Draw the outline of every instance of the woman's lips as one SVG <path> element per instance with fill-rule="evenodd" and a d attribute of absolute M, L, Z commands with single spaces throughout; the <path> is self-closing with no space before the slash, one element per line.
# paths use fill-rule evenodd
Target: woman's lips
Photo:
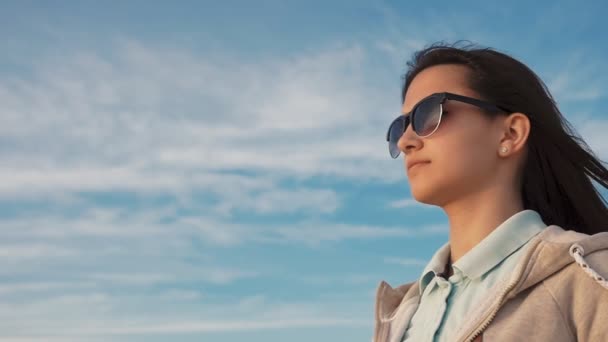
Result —
<path fill-rule="evenodd" d="M 420 167 L 429 163 L 431 162 L 418 162 L 416 163 L 415 163 L 408 168 L 408 172 L 416 169 Z"/>

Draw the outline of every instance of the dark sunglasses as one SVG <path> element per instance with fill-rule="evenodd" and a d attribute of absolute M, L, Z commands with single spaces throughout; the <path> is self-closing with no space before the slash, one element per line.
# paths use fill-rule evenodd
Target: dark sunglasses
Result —
<path fill-rule="evenodd" d="M 386 138 L 389 144 L 389 151 L 392 158 L 396 158 L 400 155 L 400 150 L 397 145 L 398 142 L 406 130 L 409 124 L 412 123 L 413 131 L 420 137 L 427 137 L 433 134 L 438 128 L 442 119 L 443 109 L 443 104 L 448 100 L 452 100 L 470 104 L 489 111 L 496 112 L 507 112 L 506 109 L 485 101 L 465 96 L 445 92 L 443 93 L 435 93 L 423 99 L 416 104 L 410 112 L 399 116 L 390 124 Z"/>

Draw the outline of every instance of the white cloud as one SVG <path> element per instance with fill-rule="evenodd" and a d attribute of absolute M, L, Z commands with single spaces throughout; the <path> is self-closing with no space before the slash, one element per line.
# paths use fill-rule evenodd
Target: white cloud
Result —
<path fill-rule="evenodd" d="M 106 52 L 66 50 L 55 58 L 46 56 L 31 64 L 30 76 L 10 75 L 0 80 L 0 134 L 3 138 L 0 200 L 14 204 L 45 204 L 0 220 L 1 252 L 0 273 L 14 280 L 1 286 L 3 337 L 24 340 L 37 336 L 9 336 L 15 332 L 65 334 L 66 340 L 79 334 L 109 335 L 184 332 L 209 332 L 304 327 L 369 325 L 368 317 L 347 314 L 334 302 L 280 303 L 261 294 L 231 303 L 213 303 L 214 297 L 206 294 L 206 287 L 219 288 L 254 279 L 259 280 L 272 272 L 272 265 L 242 266 L 213 254 L 217 250 L 249 244 L 304 244 L 312 247 L 324 242 L 437 234 L 435 230 L 341 224 L 323 221 L 323 215 L 335 213 L 342 205 L 342 199 L 334 189 L 300 185 L 313 178 L 391 182 L 404 179 L 402 167 L 388 157 L 384 134 L 391 107 L 398 108 L 398 86 L 393 93 L 368 84 L 364 66 L 369 60 L 366 48 L 354 45 L 259 63 L 219 60 L 187 49 L 147 45 L 124 39 Z M 236 211 L 252 212 L 258 215 L 302 214 L 311 219 L 293 224 L 242 224 L 232 219 Z M 167 196 L 172 204 L 137 207 L 138 201 L 119 207 L 115 202 L 106 207 L 82 194 L 123 193 L 142 201 Z M 351 274 L 350 283 L 365 283 L 368 278 Z M 179 308 L 168 304 L 179 300 Z"/>
<path fill-rule="evenodd" d="M 1 152 L 10 169 L 5 169 L 0 191 L 13 194 L 23 192 L 134 189 L 140 191 L 147 189 L 187 189 L 204 186 L 205 180 L 198 175 L 234 169 L 290 176 L 330 175 L 363 178 L 378 178 L 388 176 L 381 163 L 389 163 L 383 138 L 384 126 L 368 126 L 389 103 L 379 90 L 366 87 L 362 67 L 367 57 L 366 50 L 359 46 L 345 47 L 285 60 L 275 60 L 260 64 L 236 64 L 226 65 L 184 49 L 148 46 L 134 41 L 123 41 L 109 54 L 73 51 L 60 59 L 44 59 L 33 67 L 33 78 L 8 77 L 0 81 L 0 102 L 4 103 L 0 117 L 0 133 L 12 147 Z"/>
<path fill-rule="evenodd" d="M 173 232 L 157 221 L 180 210 L 197 211 L 201 217 L 187 217 L 170 224 L 176 231 L 201 237 L 211 244 L 232 245 L 248 241 L 323 241 L 396 234 L 388 231 L 366 232 L 361 228 L 341 229 L 318 239 L 277 227 L 268 229 L 235 225 L 228 220 L 238 211 L 267 215 L 303 213 L 314 217 L 335 212 L 342 205 L 340 197 L 331 189 L 309 187 L 285 188 L 283 180 L 306 180 L 316 176 L 363 179 L 391 182 L 403 179 L 403 169 L 390 162 L 383 137 L 386 122 L 379 118 L 389 111 L 389 96 L 383 91 L 367 85 L 363 66 L 367 63 L 368 52 L 362 45 L 339 46 L 319 52 L 256 63 L 215 59 L 184 48 L 146 45 L 132 40 L 120 40 L 107 52 L 67 50 L 61 57 L 44 57 L 31 64 L 31 77 L 12 76 L 0 80 L 0 133 L 10 147 L 0 151 L 6 166 L 0 172 L 0 199 L 20 203 L 52 203 L 56 206 L 75 207 L 97 205 L 80 199 L 80 193 L 125 192 L 139 197 L 170 196 L 177 203 L 147 218 L 125 214 L 130 209 L 106 211 L 107 217 L 96 217 L 93 210 L 84 209 L 85 214 L 71 217 L 35 216 L 1 221 L 0 225 L 8 227 L 2 235 L 16 239 L 65 239 L 71 237 L 124 237 L 130 240 L 139 235 L 166 236 Z M 210 219 L 219 215 L 220 221 Z"/>
<path fill-rule="evenodd" d="M 577 130 L 595 154 L 596 154 L 604 161 L 608 160 L 608 136 L 605 134 L 608 130 L 608 120 L 602 119 L 590 119 L 578 125 Z"/>
<path fill-rule="evenodd" d="M 542 71 L 547 72 L 546 83 L 553 96 L 559 104 L 574 101 L 590 101 L 599 99 L 605 95 L 604 86 L 607 74 L 603 72 L 602 63 L 598 63 L 589 57 L 585 51 L 580 49 L 571 51 L 568 55 L 557 63 Z"/>
<path fill-rule="evenodd" d="M 201 283 L 207 283 L 223 285 L 232 283 L 235 281 L 243 279 L 257 277 L 260 273 L 249 270 L 242 270 L 226 268 L 212 267 L 201 265 L 200 267 L 192 268 L 185 272 L 179 269 L 164 273 L 145 273 L 141 272 L 119 273 L 111 273 L 85 274 L 86 279 L 97 281 L 102 284 L 114 284 L 130 286 L 147 286 L 165 283 L 174 283 L 178 281 L 187 281 L 194 280 Z"/>
<path fill-rule="evenodd" d="M 64 257 L 68 257 L 76 255 L 76 251 L 66 248 L 50 244 L 36 243 L 20 243 L 18 244 L 4 244 L 0 245 L 0 258 L 6 261 L 12 262 L 17 261 L 22 261 L 22 259 L 53 258 Z"/>
<path fill-rule="evenodd" d="M 191 290 L 175 289 L 170 289 L 163 292 L 160 296 L 161 298 L 172 301 L 174 300 L 178 301 L 182 301 L 200 300 L 205 297 L 203 295 L 200 291 Z"/>
<path fill-rule="evenodd" d="M 5 296 L 9 295 L 14 296 L 23 292 L 30 293 L 45 292 L 58 290 L 65 291 L 86 288 L 90 288 L 96 285 L 92 282 L 47 282 L 49 281 L 33 282 L 27 282 L 5 283 L 0 286 L 0 295 Z"/>
<path fill-rule="evenodd" d="M 339 284 L 340 287 L 353 285 L 370 284 L 370 283 L 375 284 L 380 277 L 376 275 L 368 274 L 349 274 L 329 275 L 303 275 L 298 277 L 298 280 L 305 283 L 313 285 L 318 285 Z M 333 293 L 332 296 L 336 296 Z"/>
<path fill-rule="evenodd" d="M 293 222 L 288 225 L 272 224 L 238 224 L 204 217 L 184 216 L 171 223 L 173 232 L 180 231 L 189 236 L 199 236 L 209 245 L 232 246 L 253 242 L 270 244 L 301 243 L 314 246 L 324 242 L 336 242 L 354 239 L 378 239 L 396 237 L 410 237 L 443 234 L 447 233 L 446 225 L 429 225 L 415 228 L 403 227 L 390 227 L 349 224 L 344 224 L 322 221 L 309 221 Z"/>
<path fill-rule="evenodd" d="M 240 298 L 228 302 L 203 305 L 197 303 L 195 311 L 176 313 L 166 304 L 168 300 L 178 301 L 199 300 L 199 293 L 195 291 L 169 290 L 157 295 L 137 296 L 119 296 L 93 292 L 78 295 L 58 296 L 31 303 L 5 305 L 0 310 L 0 317 L 6 326 L 12 326 L 15 331 L 26 332 L 13 337 L 24 339 L 47 335 L 71 338 L 88 336 L 94 338 L 105 337 L 110 338 L 122 335 L 176 334 L 246 331 L 287 329 L 301 327 L 370 327 L 371 323 L 367 314 L 361 315 L 362 309 L 370 305 L 367 300 L 337 299 L 324 298 L 323 302 L 312 301 L 271 301 L 260 295 Z M 133 307 L 139 315 L 128 317 L 121 310 Z M 345 313 L 342 307 L 346 302 L 350 308 L 359 308 L 354 312 Z M 150 303 L 158 305 L 161 300 L 165 306 L 150 306 Z M 72 320 L 78 316 L 78 325 Z M 10 338 L 6 332 L 2 337 Z M 141 310 L 148 311 L 141 316 Z"/>
<path fill-rule="evenodd" d="M 414 207 L 427 208 L 431 206 L 429 206 L 419 202 L 412 198 L 407 198 L 400 200 L 394 201 L 389 204 L 391 208 L 403 208 Z"/>
<path fill-rule="evenodd" d="M 444 234 L 448 231 L 444 225 L 430 225 L 417 228 L 401 227 L 391 227 L 343 224 L 335 223 L 309 222 L 303 222 L 290 225 L 287 227 L 278 227 L 272 230 L 268 237 L 262 237 L 263 241 L 291 241 L 303 243 L 314 246 L 324 242 L 334 242 L 353 239 L 367 239 L 400 238 Z"/>
<path fill-rule="evenodd" d="M 331 190 L 319 189 L 307 189 L 288 190 L 282 190 L 276 189 L 269 191 L 263 191 L 255 193 L 246 193 L 240 192 L 234 196 L 230 196 L 230 200 L 225 200 L 215 207 L 215 211 L 222 215 L 227 215 L 236 209 L 241 210 L 250 210 L 259 214 L 304 212 L 323 213 L 333 213 L 339 206 L 339 199 L 335 192 Z"/>
<path fill-rule="evenodd" d="M 549 88 L 552 94 L 559 102 L 574 101 L 588 101 L 600 99 L 605 94 L 600 80 L 595 80 L 591 77 L 581 75 L 580 67 L 575 70 L 562 70 L 551 77 L 547 85 Z"/>
<path fill-rule="evenodd" d="M 404 258 L 390 257 L 386 257 L 384 260 L 385 263 L 390 264 L 395 264 L 405 266 L 425 266 L 428 262 L 429 261 L 421 259 L 415 258 Z"/>
<path fill-rule="evenodd" d="M 125 285 L 152 285 L 160 283 L 174 280 L 170 274 L 130 273 L 126 273 L 122 274 L 93 274 L 86 276 L 91 280 L 103 282 L 114 283 Z"/>
<path fill-rule="evenodd" d="M 76 216 L 68 214 L 44 214 L 34 216 L 0 219 L 0 236 L 5 241 L 3 255 L 7 258 L 43 257 L 47 255 L 66 256 L 82 253 L 89 243 L 95 242 L 95 249 L 89 253 L 108 256 L 133 252 L 132 246 L 136 246 L 158 249 L 160 245 L 166 248 L 183 247 L 189 239 L 198 238 L 209 246 L 227 246 L 253 242 L 264 243 L 302 243 L 314 245 L 324 242 L 358 239 L 420 236 L 447 233 L 446 225 L 429 225 L 415 228 L 406 226 L 392 227 L 337 223 L 316 219 L 295 221 L 287 225 L 282 224 L 236 223 L 219 217 L 215 219 L 208 215 L 177 215 L 174 207 L 170 206 L 160 209 L 132 212 L 128 209 L 113 209 L 91 208 Z M 330 210 L 333 203 L 321 197 L 320 205 L 328 205 Z M 280 202 L 281 196 L 271 201 Z M 116 238 L 120 238 L 119 243 L 115 242 Z"/>

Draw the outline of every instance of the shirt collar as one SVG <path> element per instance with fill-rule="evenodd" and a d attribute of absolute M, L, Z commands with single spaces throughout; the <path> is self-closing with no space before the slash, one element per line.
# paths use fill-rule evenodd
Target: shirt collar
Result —
<path fill-rule="evenodd" d="M 459 272 L 468 278 L 475 279 L 485 274 L 510 255 L 521 247 L 534 236 L 547 226 L 542 220 L 538 212 L 531 210 L 524 210 L 515 214 L 506 220 L 452 265 L 455 273 Z M 437 275 L 441 275 L 444 271 L 450 255 L 450 245 L 449 241 L 439 248 L 425 268 L 419 281 L 420 293 L 422 293 L 433 277 Z"/>
<path fill-rule="evenodd" d="M 437 250 L 425 268 L 420 278 L 419 283 L 420 293 L 423 293 L 425 288 L 430 282 L 434 276 L 442 274 L 445 270 L 445 267 L 448 261 L 450 254 L 450 246 L 449 242 L 447 242 Z"/>

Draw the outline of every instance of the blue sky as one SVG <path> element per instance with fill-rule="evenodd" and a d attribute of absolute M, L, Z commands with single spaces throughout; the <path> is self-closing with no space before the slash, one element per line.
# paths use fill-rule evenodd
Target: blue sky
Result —
<path fill-rule="evenodd" d="M 395 285 L 416 279 L 431 256 L 448 238 L 446 219 L 441 209 L 420 205 L 411 199 L 402 161 L 389 158 L 384 135 L 388 124 L 400 111 L 400 81 L 411 52 L 435 41 L 466 39 L 510 53 L 532 67 L 545 80 L 565 115 L 601 158 L 608 159 L 608 119 L 603 104 L 607 97 L 605 3 L 554 1 L 535 5 L 514 1 L 507 7 L 479 1 L 463 5 L 440 1 L 429 3 L 343 1 L 181 2 L 4 1 L 0 6 L 0 104 L 0 280 L 0 341 L 25 341 L 370 341 L 373 325 L 373 296 L 380 279 Z"/>

